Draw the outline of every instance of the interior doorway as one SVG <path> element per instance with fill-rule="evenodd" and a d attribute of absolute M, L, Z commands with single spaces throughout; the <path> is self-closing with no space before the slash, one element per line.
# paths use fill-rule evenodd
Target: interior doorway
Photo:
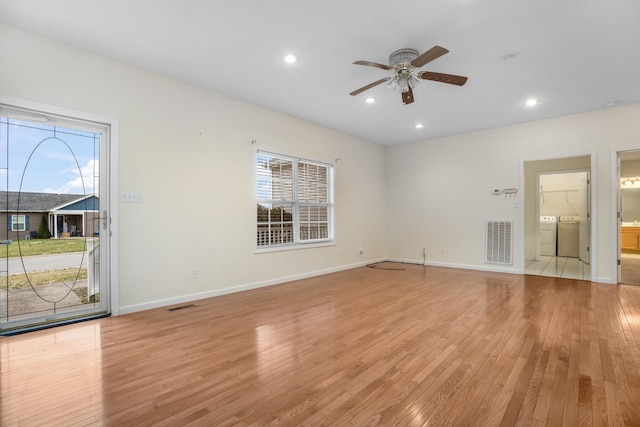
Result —
<path fill-rule="evenodd" d="M 544 160 L 526 161 L 524 165 L 525 175 L 525 198 L 524 202 L 525 238 L 525 248 L 524 273 L 529 274 L 585 280 L 591 280 L 591 240 L 590 236 L 591 220 L 590 156 L 575 157 Z"/>
<path fill-rule="evenodd" d="M 618 261 L 618 283 L 634 285 L 640 285 L 640 150 L 618 153 L 618 219 Z"/>

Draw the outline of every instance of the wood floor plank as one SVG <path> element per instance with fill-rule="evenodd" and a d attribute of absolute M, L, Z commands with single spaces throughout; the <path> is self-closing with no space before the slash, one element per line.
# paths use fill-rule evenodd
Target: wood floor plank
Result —
<path fill-rule="evenodd" d="M 376 268 L 359 268 L 295 282 L 193 302 L 193 307 L 173 311 L 163 308 L 8 337 L 0 337 L 0 426 L 48 425 L 83 426 L 202 426 L 431 425 L 528 425 L 640 425 L 640 287 L 596 284 L 584 281 L 538 276 L 523 276 L 385 262 Z"/>

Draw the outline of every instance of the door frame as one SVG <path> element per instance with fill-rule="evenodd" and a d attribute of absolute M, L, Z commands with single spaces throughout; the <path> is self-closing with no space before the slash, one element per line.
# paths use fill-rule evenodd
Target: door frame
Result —
<path fill-rule="evenodd" d="M 615 284 L 621 284 L 622 267 L 621 264 L 622 251 L 621 242 L 621 211 L 622 195 L 620 186 L 621 172 L 620 164 L 621 160 L 620 156 L 624 153 L 637 152 L 640 154 L 640 146 L 635 146 L 622 149 L 611 149 L 611 160 L 612 179 L 611 186 L 611 216 L 612 220 L 610 225 L 611 229 L 611 235 L 616 235 L 616 246 L 612 245 L 611 256 L 611 265 L 615 267 Z"/>
<path fill-rule="evenodd" d="M 527 157 L 520 160 L 520 185 L 522 189 L 522 207 L 520 213 L 520 221 L 522 225 L 519 235 L 520 237 L 521 264 L 520 273 L 525 274 L 527 258 L 527 233 L 528 229 L 527 225 L 532 219 L 534 222 L 534 228 L 536 235 L 532 237 L 537 245 L 539 241 L 536 233 L 539 233 L 539 191 L 534 191 L 532 196 L 527 190 L 528 181 L 526 171 L 526 164 L 529 162 L 539 162 L 559 160 L 567 160 L 582 157 L 589 157 L 589 169 L 581 168 L 573 170 L 560 169 L 545 171 L 549 173 L 589 171 L 591 183 L 597 182 L 597 160 L 595 151 L 588 151 L 586 152 L 568 153 L 555 155 Z M 594 250 L 593 243 L 597 221 L 597 210 L 592 209 L 597 203 L 597 186 L 592 184 L 590 188 L 590 209 L 591 215 L 589 228 L 590 260 L 590 273 L 591 281 L 595 281 L 596 277 L 595 275 L 598 255 L 596 250 Z M 528 207 L 531 203 L 535 204 L 534 212 L 538 214 L 538 218 L 528 218 L 532 214 L 528 212 Z M 538 173 L 536 171 L 534 189 L 539 189 Z M 533 255 L 537 254 L 535 247 Z"/>
<path fill-rule="evenodd" d="M 120 314 L 118 272 L 118 174 L 118 164 L 119 144 L 118 140 L 119 132 L 119 121 L 115 118 L 66 108 L 0 94 L 0 104 L 18 108 L 33 110 L 60 116 L 106 125 L 109 129 L 108 134 L 109 142 L 106 146 L 105 152 L 101 152 L 101 159 L 107 167 L 107 179 L 105 183 L 108 189 L 109 221 L 108 237 L 110 241 L 108 256 L 110 269 L 106 272 L 106 277 L 109 283 L 109 295 L 107 309 L 111 315 L 116 316 Z"/>

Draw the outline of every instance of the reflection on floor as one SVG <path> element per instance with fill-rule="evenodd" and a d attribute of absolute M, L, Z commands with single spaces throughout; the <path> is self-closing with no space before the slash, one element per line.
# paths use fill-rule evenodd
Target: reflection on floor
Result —
<path fill-rule="evenodd" d="M 591 270 L 589 265 L 581 261 L 577 258 L 545 256 L 541 256 L 539 260 L 526 260 L 525 270 L 525 274 L 576 279 L 585 280 L 591 280 Z"/>

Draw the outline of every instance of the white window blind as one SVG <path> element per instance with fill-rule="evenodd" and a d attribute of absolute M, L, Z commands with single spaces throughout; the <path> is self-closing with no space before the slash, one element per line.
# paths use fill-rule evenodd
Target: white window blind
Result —
<path fill-rule="evenodd" d="M 314 243 L 333 240 L 333 209 L 332 180 L 333 166 L 323 163 L 259 151 L 257 155 L 256 168 L 257 183 L 257 247 L 261 248 L 309 243 Z"/>

